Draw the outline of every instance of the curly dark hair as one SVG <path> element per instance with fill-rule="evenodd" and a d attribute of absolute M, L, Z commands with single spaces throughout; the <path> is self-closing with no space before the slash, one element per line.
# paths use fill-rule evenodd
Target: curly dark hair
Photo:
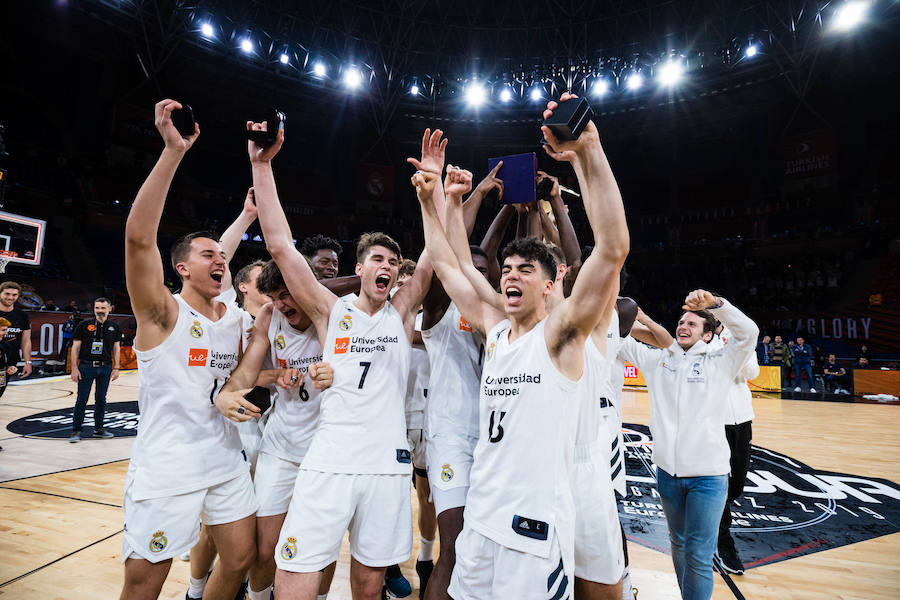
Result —
<path fill-rule="evenodd" d="M 515 255 L 527 260 L 533 260 L 539 262 L 547 278 L 551 280 L 555 280 L 558 266 L 555 259 L 548 248 L 546 244 L 534 237 L 517 239 L 509 243 L 502 251 L 501 260 L 503 261 L 510 256 Z"/>
<path fill-rule="evenodd" d="M 301 243 L 300 252 L 309 258 L 313 258 L 320 248 L 334 251 L 339 257 L 343 250 L 341 244 L 335 239 L 319 234 L 315 235 L 306 239 Z"/>

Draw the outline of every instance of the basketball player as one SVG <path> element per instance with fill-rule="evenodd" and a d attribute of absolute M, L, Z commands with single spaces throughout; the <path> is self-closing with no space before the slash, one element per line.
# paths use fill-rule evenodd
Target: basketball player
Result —
<path fill-rule="evenodd" d="M 317 234 L 304 240 L 299 251 L 310 260 L 317 279 L 329 279 L 337 277 L 339 269 L 339 258 L 343 250 L 341 245 L 337 240 L 320 234 Z"/>
<path fill-rule="evenodd" d="M 139 364 L 139 402 L 141 420 L 128 472 L 124 496 L 125 524 L 123 547 L 125 578 L 121 599 L 158 597 L 173 558 L 191 547 L 198 539 L 201 521 L 208 526 L 217 547 L 221 549 L 220 560 L 206 587 L 206 598 L 232 600 L 254 555 L 256 498 L 236 427 L 225 421 L 211 402 L 237 363 L 242 341 L 241 316 L 237 307 L 216 301 L 227 273 L 227 259 L 216 239 L 201 233 L 187 235 L 172 246 L 172 265 L 184 284 L 181 294 L 173 296 L 164 284 L 164 272 L 157 244 L 157 233 L 169 186 L 179 164 L 200 133 L 197 125 L 193 135 L 183 138 L 172 123 L 171 112 L 182 107 L 178 102 L 166 98 L 155 106 L 155 124 L 165 144 L 161 156 L 139 191 L 126 221 L 125 242 L 126 281 L 137 323 L 135 347 Z"/>
<path fill-rule="evenodd" d="M 271 162 L 283 143 L 284 131 L 280 130 L 274 145 L 264 149 L 249 141 L 248 145 L 260 218 L 268 250 L 280 268 L 291 296 L 310 318 L 317 331 L 327 360 L 335 370 L 335 384 L 321 396 L 320 422 L 299 471 L 296 487 L 276 550 L 276 585 L 280 600 L 314 599 L 318 588 L 321 569 L 337 559 L 344 531 L 350 530 L 351 555 L 350 580 L 355 599 L 376 600 L 381 593 L 385 567 L 406 560 L 411 553 L 410 458 L 405 432 L 403 397 L 409 365 L 409 352 L 416 313 L 433 275 L 427 256 L 421 257 L 414 275 L 388 302 L 387 297 L 396 280 L 401 258 L 399 247 L 388 235 L 378 233 L 364 235 L 358 243 L 356 273 L 361 279 L 360 296 L 354 300 L 339 297 L 318 283 L 305 258 L 294 248 L 286 219 L 278 199 Z M 446 143 L 439 130 L 432 137 L 425 133 L 422 160 L 411 159 L 419 169 L 441 173 Z M 263 130 L 266 124 L 247 123 L 248 129 Z"/>
<path fill-rule="evenodd" d="M 426 469 L 441 540 L 441 552 L 424 589 L 426 598 L 433 600 L 449 599 L 447 589 L 455 562 L 455 541 L 463 527 L 463 514 L 474 450 L 478 437 L 478 392 L 484 353 L 484 338 L 466 323 L 438 280 L 434 278 L 423 304 L 422 335 L 429 357 L 432 383 L 425 407 Z M 495 187 L 502 196 L 503 182 L 495 176 L 502 164 L 502 160 L 476 187 L 463 205 L 463 218 L 467 237 L 471 234 L 483 197 Z M 494 257 L 504 228 L 491 226 L 481 246 L 470 246 L 475 267 L 487 280 L 490 268 L 488 256 L 482 248 L 486 244 L 494 244 Z M 433 546 L 422 538 L 416 568 L 421 580 L 429 565 Z M 492 281 L 492 288 L 497 286 L 499 276 Z"/>
<path fill-rule="evenodd" d="M 653 437 L 653 461 L 657 466 L 657 487 L 669 529 L 673 562 L 682 597 L 691 600 L 709 600 L 713 589 L 713 558 L 716 548 L 718 529 L 728 490 L 729 449 L 723 428 L 726 406 L 722 401 L 732 380 L 737 376 L 746 361 L 746 355 L 753 352 L 759 329 L 753 322 L 730 303 L 700 288 L 687 295 L 675 334 L 675 341 L 666 348 L 649 348 L 628 337 L 619 349 L 622 356 L 640 369 L 646 380 L 651 404 L 650 430 Z M 709 347 L 718 320 L 728 326 L 734 334 L 729 344 L 719 351 Z"/>
<path fill-rule="evenodd" d="M 620 195 L 592 122 L 575 142 L 559 142 L 548 128 L 541 128 L 549 143 L 545 150 L 555 159 L 572 163 L 580 182 L 596 245 L 573 287 L 572 295 L 547 316 L 545 301 L 555 285 L 556 263 L 544 244 L 534 239 L 516 240 L 504 249 L 500 295 L 494 291 L 472 264 L 460 216 L 458 197 L 471 175 L 449 168 L 446 189 L 448 200 L 447 234 L 442 231 L 432 197 L 438 179 L 429 173 L 418 173 L 414 179 L 422 209 L 428 250 L 443 285 L 473 329 L 487 334 L 480 403 L 480 435 L 475 451 L 463 530 L 456 542 L 457 555 L 449 592 L 455 600 L 490 598 L 561 598 L 572 594 L 574 514 L 570 477 L 579 384 L 584 368 L 584 344 L 591 331 L 599 325 L 605 330 L 608 311 L 596 307 L 612 307 L 618 285 L 618 272 L 628 252 L 628 234 Z M 557 107 L 557 102 L 549 102 L 545 118 Z M 564 93 L 562 102 L 573 97 Z"/>

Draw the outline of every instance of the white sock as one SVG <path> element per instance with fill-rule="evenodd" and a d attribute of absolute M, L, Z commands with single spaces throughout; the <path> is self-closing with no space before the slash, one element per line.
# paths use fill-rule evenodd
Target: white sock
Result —
<path fill-rule="evenodd" d="M 189 576 L 189 583 L 188 596 L 195 598 L 201 598 L 208 580 L 209 574 L 200 579 L 199 580 Z"/>
<path fill-rule="evenodd" d="M 248 587 L 249 600 L 269 600 L 273 585 L 270 584 L 269 586 L 259 591 L 254 591 Z"/>
<path fill-rule="evenodd" d="M 327 600 L 327 594 L 328 593 L 324 594 L 317 595 L 316 600 Z"/>
<path fill-rule="evenodd" d="M 430 540 L 426 540 L 425 538 L 420 535 L 420 548 L 418 557 L 417 561 L 433 561 L 433 553 L 434 539 Z"/>
<path fill-rule="evenodd" d="M 622 582 L 622 600 L 633 600 L 631 580 L 629 571 L 627 565 L 626 567 Z"/>

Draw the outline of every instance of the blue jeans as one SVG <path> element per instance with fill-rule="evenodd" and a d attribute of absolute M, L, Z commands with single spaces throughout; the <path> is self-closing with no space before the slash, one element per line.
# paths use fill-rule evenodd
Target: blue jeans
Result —
<path fill-rule="evenodd" d="M 95 430 L 103 428 L 106 402 L 106 396 L 110 381 L 112 366 L 108 365 L 97 367 L 81 364 L 77 367 L 82 377 L 78 383 L 77 399 L 74 411 L 73 432 L 81 431 L 88 399 L 92 385 L 96 380 L 94 418 Z"/>
<path fill-rule="evenodd" d="M 795 387 L 801 387 L 801 370 L 806 373 L 809 386 L 809 388 L 815 388 L 815 383 L 814 381 L 810 363 L 803 364 L 799 364 L 795 361 L 794 366 L 796 377 Z"/>
<path fill-rule="evenodd" d="M 672 557 L 678 582 L 683 600 L 710 600 L 714 583 L 712 564 L 717 545 L 719 522 L 724 509 L 728 490 L 728 475 L 689 477 L 673 477 L 658 467 L 657 472 L 657 486 L 669 529 Z"/>

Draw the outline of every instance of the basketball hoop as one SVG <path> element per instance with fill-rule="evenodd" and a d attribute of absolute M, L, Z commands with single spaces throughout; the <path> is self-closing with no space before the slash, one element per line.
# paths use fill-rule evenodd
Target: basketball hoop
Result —
<path fill-rule="evenodd" d="M 11 261 L 10 257 L 2 255 L 0 255 L 0 273 L 5 273 L 6 271 L 7 266 L 10 262 Z"/>

